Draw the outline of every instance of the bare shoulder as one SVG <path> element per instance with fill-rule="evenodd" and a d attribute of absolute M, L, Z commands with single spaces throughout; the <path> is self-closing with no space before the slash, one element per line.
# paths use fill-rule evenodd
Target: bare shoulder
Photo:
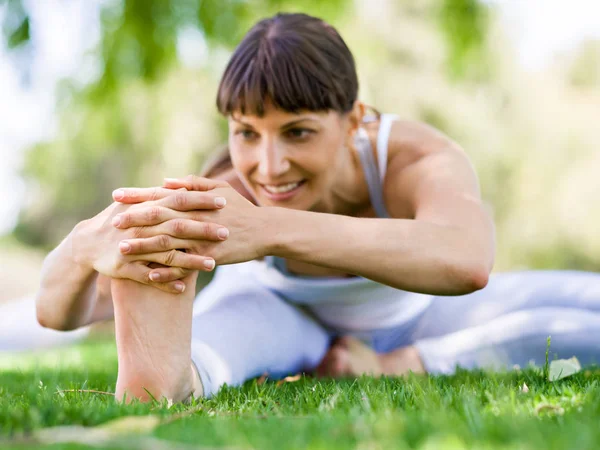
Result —
<path fill-rule="evenodd" d="M 437 191 L 436 197 L 446 198 L 453 192 L 460 196 L 479 199 L 479 183 L 474 169 L 466 154 L 459 144 L 437 129 L 422 122 L 406 120 L 397 120 L 393 122 L 388 143 L 387 168 L 384 184 L 384 196 L 387 209 L 393 217 L 408 218 L 415 218 L 424 197 L 423 192 L 428 191 L 427 199 L 431 197 L 433 191 Z"/>
<path fill-rule="evenodd" d="M 421 159 L 435 153 L 445 152 L 449 151 L 454 152 L 458 151 L 462 152 L 460 146 L 449 137 L 437 129 L 425 123 L 416 121 L 404 120 L 395 120 L 392 124 L 388 145 L 388 170 L 392 168 L 392 163 L 397 168 L 412 164 Z"/>

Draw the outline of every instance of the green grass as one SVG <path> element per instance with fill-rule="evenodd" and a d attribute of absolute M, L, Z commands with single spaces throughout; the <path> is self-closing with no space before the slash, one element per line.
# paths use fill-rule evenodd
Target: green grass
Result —
<path fill-rule="evenodd" d="M 67 389 L 113 391 L 117 368 L 114 342 L 86 342 L 75 347 L 29 355 L 0 357 L 0 448 L 91 448 L 81 443 L 87 439 L 98 448 L 172 448 L 177 442 L 181 448 L 240 448 L 269 449 L 301 448 L 322 449 L 380 449 L 403 448 L 433 449 L 472 448 L 495 449 L 532 449 L 597 448 L 600 441 L 600 370 L 585 370 L 571 377 L 552 383 L 544 380 L 542 370 L 532 369 L 502 374 L 462 371 L 453 376 L 372 379 L 367 376 L 354 381 L 315 380 L 310 378 L 280 385 L 271 380 L 262 384 L 252 381 L 240 388 L 225 388 L 216 397 L 189 405 L 144 404 L 118 405 L 110 395 L 86 392 L 61 392 Z M 134 424 L 118 421 L 103 425 L 112 420 L 131 415 L 159 417 L 157 427 L 142 417 L 140 426 L 147 425 L 146 432 L 136 433 Z M 79 444 L 49 443 L 64 440 L 67 432 L 72 432 Z M 83 432 L 76 427 L 47 429 L 66 425 L 81 425 L 95 428 Z M 112 430 L 108 436 L 96 438 L 92 430 Z M 524 382 L 529 388 L 528 394 L 520 391 Z M 116 432 L 118 424 L 126 431 Z"/>

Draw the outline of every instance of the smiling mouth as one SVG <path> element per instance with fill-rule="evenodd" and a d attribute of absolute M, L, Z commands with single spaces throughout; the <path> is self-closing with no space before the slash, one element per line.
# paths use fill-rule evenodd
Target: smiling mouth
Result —
<path fill-rule="evenodd" d="M 261 184 L 262 187 L 268 192 L 275 195 L 280 194 L 284 194 L 289 193 L 293 191 L 305 183 L 306 180 L 299 180 L 299 181 L 283 184 L 277 185 Z"/>

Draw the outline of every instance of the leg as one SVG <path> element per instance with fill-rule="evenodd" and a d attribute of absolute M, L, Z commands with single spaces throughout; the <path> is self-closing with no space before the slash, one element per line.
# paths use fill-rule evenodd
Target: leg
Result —
<path fill-rule="evenodd" d="M 149 401 L 151 395 L 157 399 L 164 397 L 175 402 L 185 400 L 193 390 L 194 374 L 191 364 L 190 342 L 193 303 L 197 273 L 185 278 L 186 289 L 183 294 L 172 294 L 129 280 L 115 279 L 110 283 L 114 306 L 115 326 L 119 369 L 115 392 L 117 400 L 137 398 L 143 401 Z"/>
<path fill-rule="evenodd" d="M 484 367 L 509 368 L 516 364 L 523 366 L 532 361 L 539 365 L 544 362 L 547 336 L 552 336 L 551 354 L 563 357 L 577 356 L 583 364 L 600 362 L 600 274 L 576 272 L 540 271 L 501 274 L 493 276 L 488 287 L 473 294 L 454 298 L 448 297 L 438 297 L 424 314 L 413 336 L 417 348 L 427 370 L 432 372 L 451 373 L 457 365 L 465 368 Z"/>
<path fill-rule="evenodd" d="M 192 331 L 192 358 L 199 371 L 205 395 L 213 395 L 225 384 L 234 386 L 267 372 L 273 379 L 302 371 L 312 371 L 323 357 L 329 345 L 329 335 L 322 327 L 298 308 L 285 302 L 273 292 L 260 285 L 247 274 L 241 273 L 236 266 L 226 266 L 218 269 L 215 279 L 201 292 L 197 299 Z"/>
<path fill-rule="evenodd" d="M 385 375 L 402 375 L 409 372 L 418 373 L 426 372 L 417 351 L 413 346 L 400 347 L 387 353 L 379 353 L 356 338 L 351 336 L 342 336 L 333 344 L 317 369 L 317 375 L 337 378 L 346 377 L 354 377 L 364 375 L 378 376 Z"/>
<path fill-rule="evenodd" d="M 531 359 L 539 364 L 544 362 L 547 336 L 553 336 L 551 352 L 563 357 L 578 356 L 582 363 L 600 362 L 600 274 L 569 271 L 530 271 L 493 275 L 487 288 L 472 294 L 456 297 L 437 297 L 421 317 L 413 323 L 389 330 L 375 330 L 372 334 L 374 351 L 356 339 L 346 337 L 333 346 L 324 361 L 325 368 L 330 375 L 390 374 L 401 375 L 411 371 L 416 373 L 433 372 L 450 373 L 459 365 L 466 368 L 490 366 L 511 367 L 516 364 L 525 366 Z"/>
<path fill-rule="evenodd" d="M 9 352 L 41 349 L 70 344 L 79 341 L 88 335 L 90 327 L 85 327 L 69 332 L 58 331 L 42 327 L 37 321 L 34 298 L 27 297 L 5 303 L 0 305 L 0 352 Z"/>

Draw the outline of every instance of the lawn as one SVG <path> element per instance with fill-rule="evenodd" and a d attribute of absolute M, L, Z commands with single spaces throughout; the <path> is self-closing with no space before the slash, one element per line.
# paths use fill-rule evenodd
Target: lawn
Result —
<path fill-rule="evenodd" d="M 597 448 L 600 441 L 600 370 L 588 369 L 556 382 L 545 381 L 543 370 L 533 368 L 501 374 L 462 371 L 453 376 L 444 376 L 376 379 L 365 377 L 352 381 L 315 380 L 307 378 L 281 383 L 269 380 L 254 380 L 239 388 L 225 388 L 216 397 L 189 405 L 146 404 L 118 405 L 109 393 L 114 390 L 117 368 L 114 341 L 94 341 L 67 348 L 26 355 L 0 357 L 0 448 L 55 448 L 225 449 L 381 449 L 404 448 L 431 449 L 534 449 Z"/>

